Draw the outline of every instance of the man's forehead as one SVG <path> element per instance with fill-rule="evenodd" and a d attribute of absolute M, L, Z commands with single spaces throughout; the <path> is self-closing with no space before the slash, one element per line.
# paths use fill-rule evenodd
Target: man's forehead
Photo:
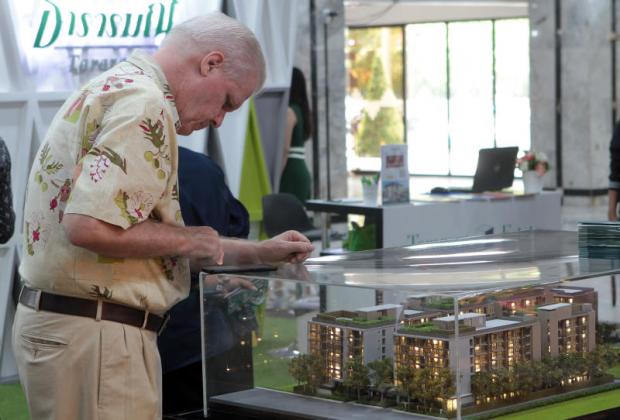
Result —
<path fill-rule="evenodd" d="M 256 83 L 255 78 L 250 77 L 250 78 L 245 79 L 245 81 L 241 83 L 237 83 L 234 92 L 230 92 L 235 99 L 235 101 L 244 102 L 251 97 L 254 92 L 256 88 Z"/>

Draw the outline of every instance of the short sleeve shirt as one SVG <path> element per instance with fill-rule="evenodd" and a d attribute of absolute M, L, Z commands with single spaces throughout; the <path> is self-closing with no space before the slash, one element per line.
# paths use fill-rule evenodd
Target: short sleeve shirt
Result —
<path fill-rule="evenodd" d="M 43 143 L 38 151 L 29 177 L 25 207 L 23 237 L 24 257 L 20 266 L 20 273 L 27 285 L 54 293 L 104 299 L 148 310 L 155 313 L 162 313 L 187 295 L 189 290 L 189 265 L 187 259 L 173 255 L 148 259 L 110 258 L 73 245 L 68 240 L 61 224 L 64 215 L 70 213 L 85 215 L 125 229 L 148 219 L 171 225 L 182 226 L 177 179 L 178 156 L 176 130 L 179 120 L 173 98 L 161 69 L 149 55 L 138 53 L 89 82 L 67 100 L 53 120 Z"/>

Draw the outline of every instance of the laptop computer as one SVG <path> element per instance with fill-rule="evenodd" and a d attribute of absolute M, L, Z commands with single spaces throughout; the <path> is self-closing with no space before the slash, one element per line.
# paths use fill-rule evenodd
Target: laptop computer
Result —
<path fill-rule="evenodd" d="M 512 186 L 514 179 L 515 164 L 518 151 L 518 147 L 487 148 L 479 150 L 479 155 L 476 170 L 473 181 L 473 186 L 471 189 L 455 188 L 448 188 L 447 192 L 475 193 L 487 191 L 498 191 Z"/>

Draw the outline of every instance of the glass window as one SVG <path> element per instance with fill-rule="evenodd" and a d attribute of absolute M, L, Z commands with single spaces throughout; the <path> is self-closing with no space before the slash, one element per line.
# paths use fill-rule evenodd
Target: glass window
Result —
<path fill-rule="evenodd" d="M 518 146 L 521 151 L 530 148 L 529 64 L 529 24 L 527 19 L 508 19 L 459 22 L 412 24 L 403 26 L 348 29 L 347 33 L 346 62 L 348 78 L 346 102 L 347 136 L 347 169 L 380 170 L 380 145 L 407 141 L 409 145 L 410 172 L 414 174 L 472 176 L 475 171 L 479 148 Z M 406 111 L 406 118 L 403 126 L 403 116 Z"/>
<path fill-rule="evenodd" d="M 410 171 L 414 173 L 444 175 L 448 173 L 449 167 L 448 130 L 448 113 L 446 59 L 446 25 L 441 22 L 431 24 L 412 24 L 406 26 L 407 100 L 407 136 Z"/>
<path fill-rule="evenodd" d="M 477 162 L 479 148 L 494 147 L 493 126 L 493 104 L 492 23 L 489 21 L 449 23 L 448 28 L 450 78 L 449 82 L 450 96 L 449 110 L 450 126 L 450 169 L 452 175 L 473 175 Z"/>
<path fill-rule="evenodd" d="M 527 19 L 516 19 L 512 20 L 497 21 L 495 27 L 496 47 L 495 51 L 496 63 L 496 143 L 497 147 L 512 146 L 518 146 L 521 151 L 530 149 L 530 115 L 529 92 L 529 23 Z"/>
<path fill-rule="evenodd" d="M 348 80 L 346 104 L 347 134 L 347 159 L 349 169 L 366 168 L 373 160 L 378 169 L 381 146 L 385 144 L 404 144 L 403 96 L 402 27 L 392 27 L 388 28 L 349 29 L 346 53 Z"/>

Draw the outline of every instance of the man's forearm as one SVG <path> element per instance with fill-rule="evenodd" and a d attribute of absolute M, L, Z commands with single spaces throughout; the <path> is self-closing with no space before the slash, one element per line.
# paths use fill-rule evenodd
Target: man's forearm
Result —
<path fill-rule="evenodd" d="M 258 243 L 240 239 L 222 238 L 222 243 L 224 251 L 224 264 L 230 265 L 249 264 L 254 264 L 264 262 L 262 257 L 260 254 L 260 248 Z"/>
<path fill-rule="evenodd" d="M 273 263 L 287 262 L 298 263 L 304 261 L 310 254 L 314 248 L 308 239 L 297 231 L 287 231 L 268 240 L 257 242 L 222 238 L 221 242 L 224 253 L 224 264 L 238 264 Z"/>
<path fill-rule="evenodd" d="M 86 216 L 67 214 L 63 223 L 69 239 L 74 245 L 85 248 L 102 256 L 121 258 L 145 258 L 186 254 L 187 243 L 186 236 L 183 232 L 184 228 L 148 220 L 125 229 Z M 83 235 L 86 231 L 89 235 Z"/>

